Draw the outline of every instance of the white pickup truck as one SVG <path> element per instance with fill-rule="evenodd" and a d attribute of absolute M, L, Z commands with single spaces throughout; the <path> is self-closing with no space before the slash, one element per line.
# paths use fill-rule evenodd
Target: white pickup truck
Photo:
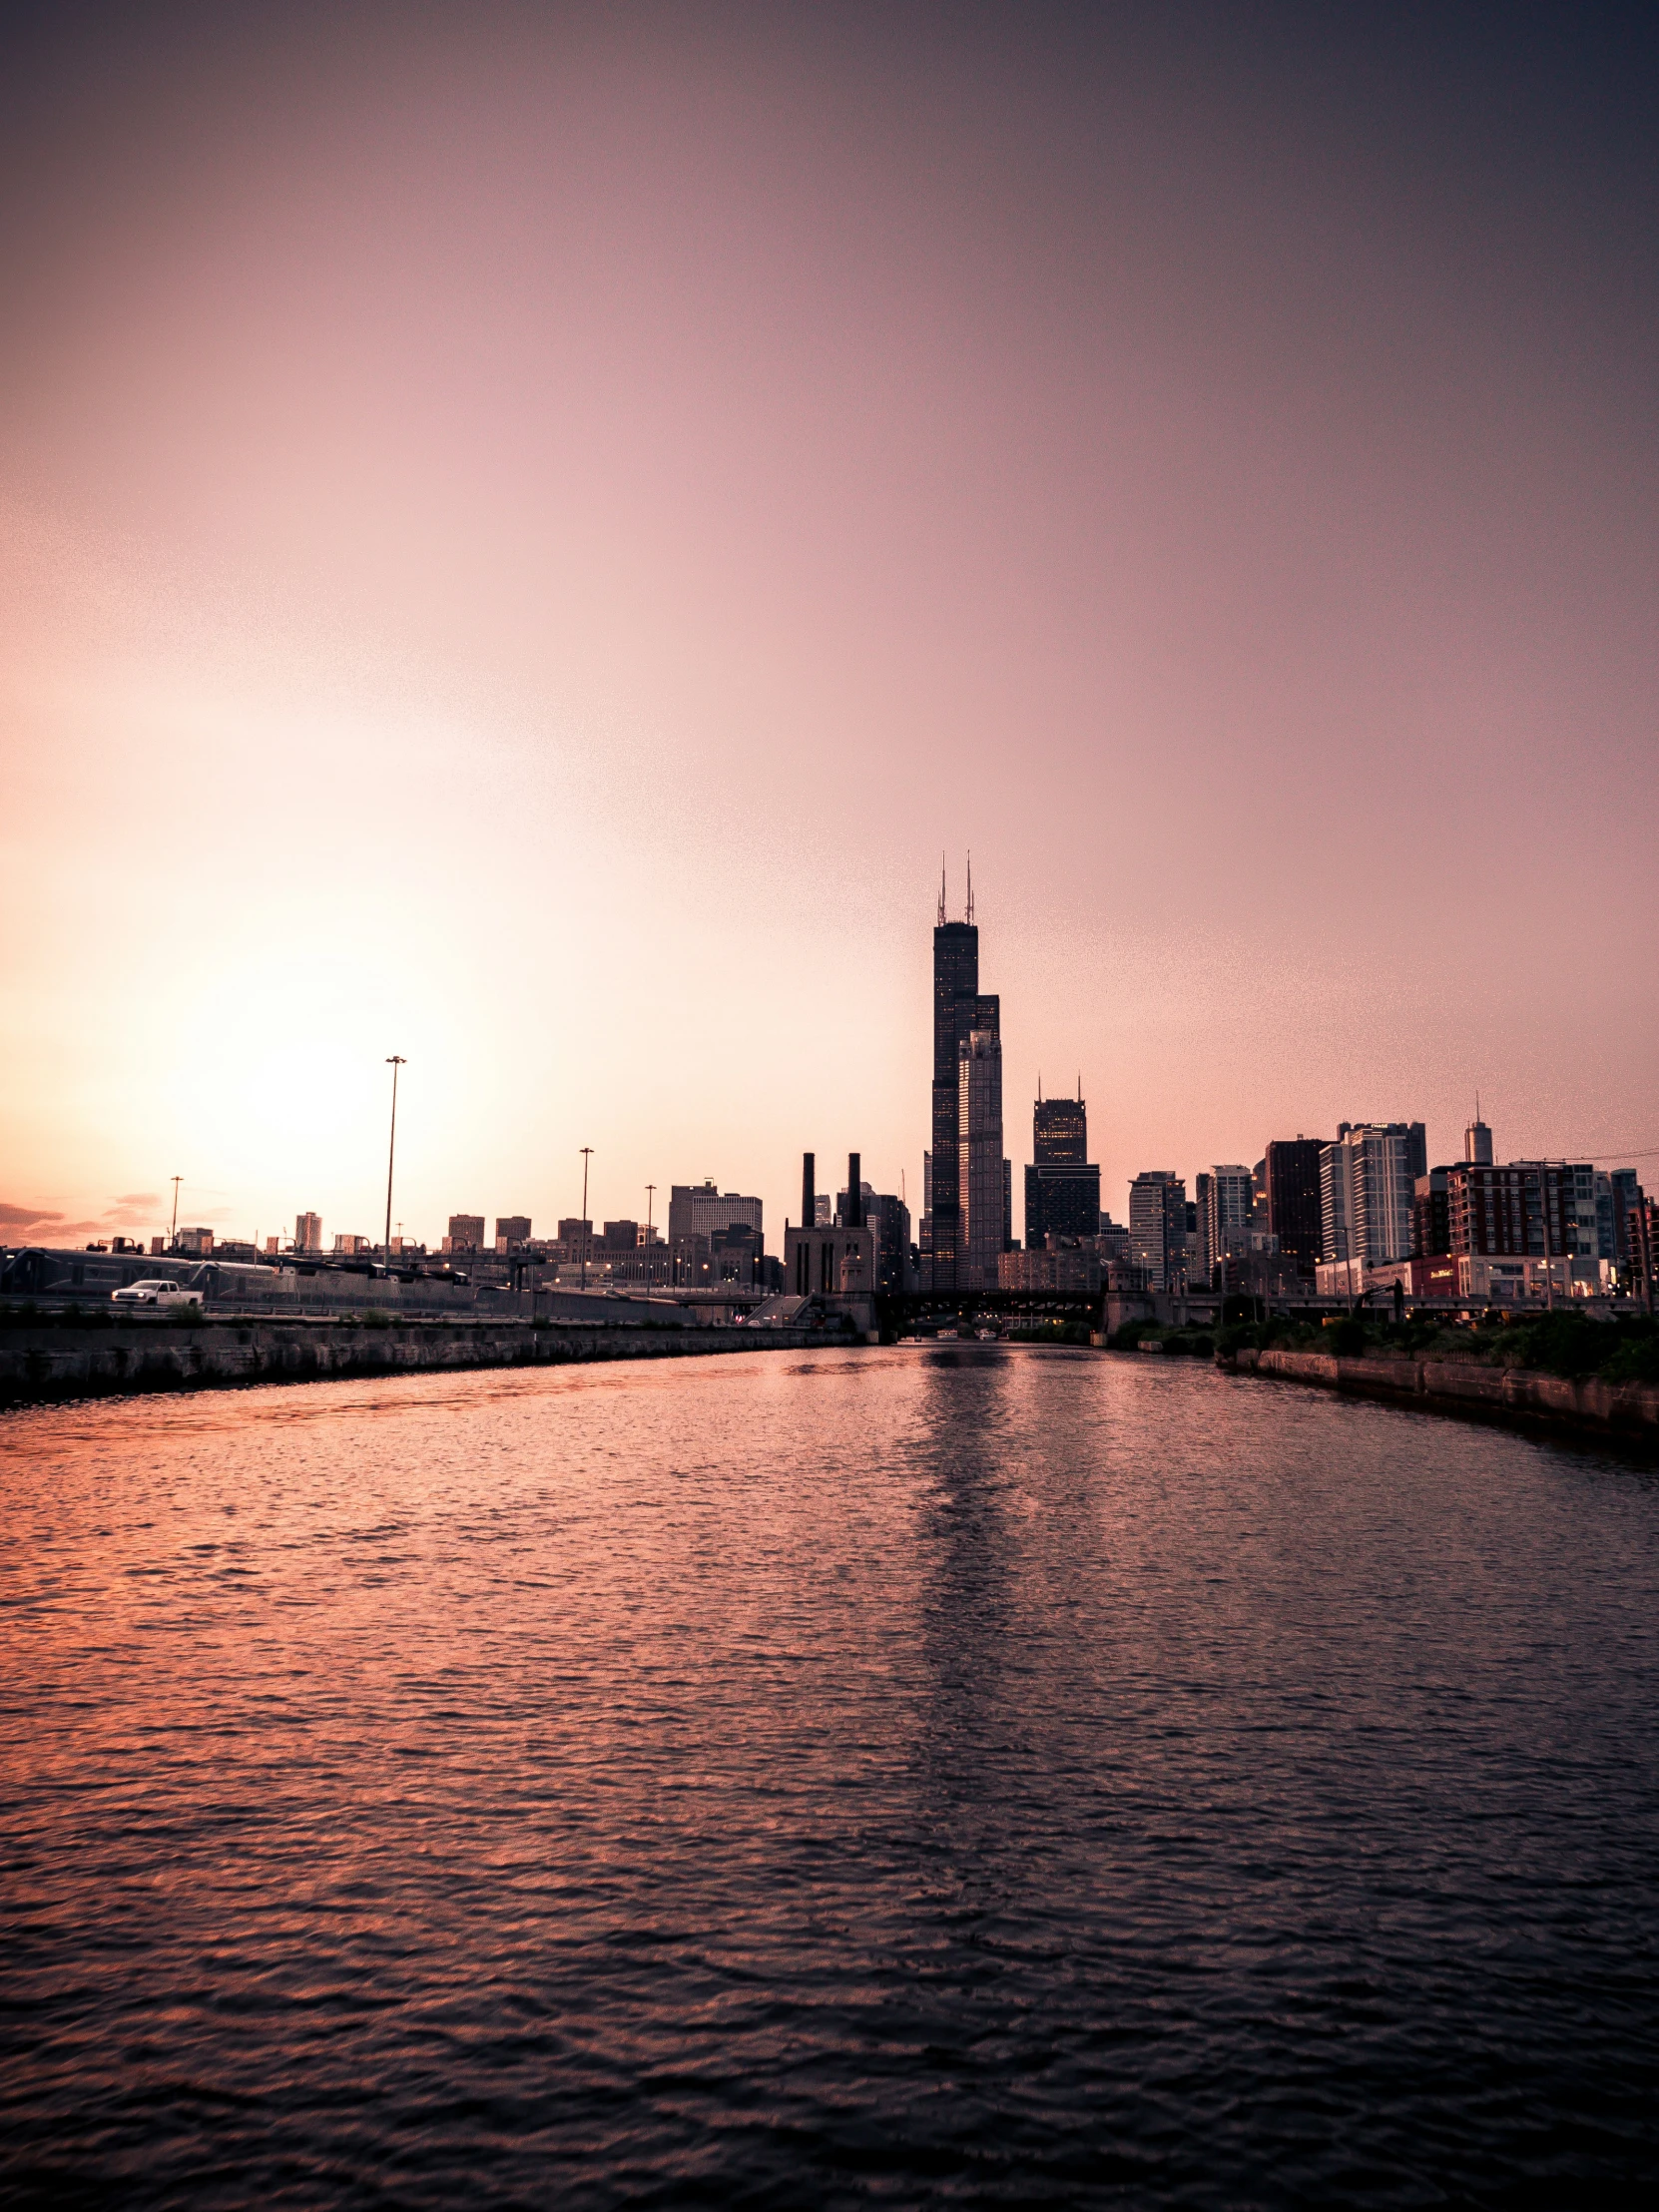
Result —
<path fill-rule="evenodd" d="M 169 1280 L 147 1278 L 115 1290 L 110 1294 L 112 1303 L 156 1307 L 202 1306 L 202 1292 L 198 1289 L 187 1288 Z"/>

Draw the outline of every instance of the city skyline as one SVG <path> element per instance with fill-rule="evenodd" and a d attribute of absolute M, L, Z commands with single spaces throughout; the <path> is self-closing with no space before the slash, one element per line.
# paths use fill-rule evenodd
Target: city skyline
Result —
<path fill-rule="evenodd" d="M 1655 333 L 1647 146 L 1613 34 L 1587 31 L 1541 67 L 1527 43 L 1309 15 L 1297 30 L 1180 8 L 1002 25 L 636 12 L 407 25 L 390 52 L 365 21 L 109 11 L 85 40 L 45 19 L 17 36 L 0 94 L 0 269 L 11 310 L 0 433 L 1 941 L 0 1230 L 152 1227 L 179 1171 L 201 1221 L 268 1230 L 302 1208 L 374 1237 L 383 1211 L 384 1053 L 406 1054 L 396 1210 L 431 1233 L 458 1206 L 569 1216 L 590 1142 L 597 1206 L 631 1216 L 647 1186 L 712 1174 L 790 1215 L 800 1145 L 861 1146 L 876 1184 L 921 1197 L 916 1062 L 931 987 L 921 931 L 940 845 L 966 850 L 996 930 L 1005 1126 L 1016 1130 L 1040 1069 L 1079 1068 L 1110 1208 L 1147 1164 L 1255 1161 L 1266 1135 L 1405 1112 L 1451 1137 L 1480 1089 L 1518 1156 L 1635 1158 L 1659 1077 L 1648 970 L 1659 910 L 1647 829 L 1654 795 Z"/>
<path fill-rule="evenodd" d="M 379 1239 L 360 1227 L 347 1227 L 343 1217 L 327 1219 L 325 1207 L 290 1206 L 276 1230 L 238 1218 L 233 1208 L 195 1204 L 196 1187 L 183 1177 L 175 1179 L 186 1197 L 181 1201 L 170 1177 L 168 1192 L 128 1193 L 99 1215 L 73 1221 L 52 1209 L 35 1210 L 11 1201 L 0 1206 L 0 1244 L 128 1235 L 146 1239 L 160 1233 L 170 1209 L 182 1202 L 178 1228 L 200 1224 L 232 1239 L 276 1237 L 284 1247 L 291 1239 L 285 1220 L 301 1217 L 326 1230 L 321 1249 L 330 1249 L 336 1235 L 363 1249 L 378 1249 Z M 933 1124 L 938 1127 L 941 1113 L 958 1133 L 966 1112 L 966 1085 L 940 1082 L 937 1072 L 946 1043 L 953 1061 L 956 1055 L 956 1012 L 941 1003 L 941 975 L 961 973 L 958 979 L 968 1028 L 963 1034 L 961 1058 L 967 1062 L 967 1037 L 978 1035 L 981 1024 L 997 1047 L 1000 1067 L 1001 993 L 980 993 L 978 930 L 975 922 L 949 919 L 946 882 L 940 881 L 933 938 L 930 1020 L 933 1036 Z M 1076 1100 L 1043 1096 L 1040 1072 L 1034 1079 L 1033 1108 L 1035 1126 L 1029 1135 L 1007 1135 L 1006 1115 L 1009 1097 L 999 1080 L 995 1132 L 998 1152 L 1005 1143 L 1014 1170 L 1028 1169 L 1033 1161 L 1082 1159 L 1089 1147 L 1083 1077 L 1079 1070 Z M 645 1208 L 610 1202 L 597 1179 L 587 1199 L 589 1219 L 645 1220 L 655 1206 L 655 1193 L 673 1191 L 676 1198 L 697 1196 L 705 1187 L 736 1191 L 745 1174 L 741 1166 L 725 1176 L 699 1176 L 696 1186 L 651 1178 L 639 1188 L 647 1195 Z M 1433 1162 L 1460 1158 L 1462 1138 L 1473 1124 L 1481 1130 L 1489 1155 L 1492 1132 L 1480 1118 L 1479 1092 L 1474 1093 L 1471 1112 L 1463 1116 L 1457 1146 L 1429 1141 L 1420 1119 L 1412 1123 L 1412 1149 L 1399 1204 L 1409 1213 L 1411 1180 Z M 1593 1159 L 1600 1165 L 1642 1165 L 1659 1147 L 1628 1146 L 1597 1153 L 1579 1146 L 1537 1152 L 1515 1151 L 1509 1156 L 1516 1161 L 1542 1159 Z M 1243 1148 L 1264 1158 L 1274 1145 L 1333 1145 L 1344 1130 L 1371 1127 L 1366 1118 L 1345 1114 L 1331 1124 L 1328 1136 L 1251 1135 Z M 395 1205 L 397 1239 L 437 1251 L 445 1233 L 416 1219 L 415 1202 L 398 1195 Z M 1135 1182 L 1160 1173 L 1142 1165 L 1123 1176 L 1121 1205 L 1113 1207 L 1111 1179 L 1103 1173 L 1100 1182 L 1102 1212 L 1108 1215 L 1120 1210 L 1125 1226 L 1132 1220 Z M 552 1236 L 554 1222 L 578 1217 L 577 1202 L 551 1185 L 547 1203 L 528 1207 L 527 1218 L 543 1223 L 542 1237 Z M 1220 1153 L 1212 1150 L 1206 1166 L 1193 1162 L 1172 1171 L 1182 1186 L 1204 1184 L 1219 1169 Z M 1019 1211 L 1014 1218 L 1016 1244 L 1031 1241 L 1022 1191 L 1029 1192 L 1028 1177 L 1016 1171 L 1012 1181 Z M 971 1280 L 964 1270 L 954 1273 L 954 1288 L 993 1287 L 994 1266 L 985 1269 L 987 1247 Z M 766 1234 L 770 1244 L 781 1248 L 785 1228 L 794 1218 L 785 1210 L 769 1213 Z M 480 1211 L 478 1219 L 502 1217 L 521 1194 L 509 1193 L 505 1202 L 498 1193 Z M 919 1235 L 924 1217 L 920 1203 L 924 1169 L 919 1162 L 914 1170 L 916 1201 L 910 1207 L 913 1229 Z M 889 1184 L 894 1195 L 908 1191 L 912 1169 L 903 1161 Z M 944 1277 L 933 1277 L 927 1250 L 923 1250 L 923 1284 L 950 1288 Z M 452 1190 L 439 1210 L 445 1222 L 466 1209 L 456 1206 Z M 771 1205 L 765 1193 L 741 1201 L 744 1206 Z M 582 1180 L 582 1168 L 570 1168 L 572 1191 Z M 599 1148 L 577 1148 L 574 1158 L 581 1161 L 585 1150 L 597 1156 Z M 971 886 L 964 912 L 973 912 Z M 1013 1127 L 1023 1126 L 1016 1106 Z M 1310 1128 L 1318 1128 L 1317 1119 L 1310 1117 Z M 399 1073 L 408 1064 L 399 1057 Z"/>

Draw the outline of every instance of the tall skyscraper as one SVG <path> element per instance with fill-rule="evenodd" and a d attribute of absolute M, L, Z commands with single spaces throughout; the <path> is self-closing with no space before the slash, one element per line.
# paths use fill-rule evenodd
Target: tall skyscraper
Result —
<path fill-rule="evenodd" d="M 1043 1099 L 1039 1093 L 1033 1109 L 1033 1161 L 1035 1165 L 1081 1165 L 1087 1162 L 1087 1129 L 1086 1106 L 1080 1095 L 1075 1099 Z"/>
<path fill-rule="evenodd" d="M 1268 1227 L 1277 1239 L 1280 1253 L 1294 1260 L 1299 1273 L 1312 1281 L 1317 1263 L 1323 1255 L 1320 1157 L 1325 1140 L 1310 1140 L 1299 1134 L 1295 1140 L 1270 1141 L 1265 1156 Z"/>
<path fill-rule="evenodd" d="M 996 1288 L 998 1280 L 998 1261 L 1004 1246 L 1006 1216 L 1001 1107 L 1002 1074 L 998 1000 L 982 995 L 975 1000 L 974 1026 L 960 1045 L 958 1059 L 958 1237 L 955 1286 L 959 1289 Z"/>
<path fill-rule="evenodd" d="M 1217 1264 L 1251 1254 L 1254 1225 L 1255 1187 L 1253 1171 L 1243 1164 L 1218 1165 L 1196 1177 L 1196 1232 L 1189 1255 L 1189 1284 L 1210 1285 Z"/>
<path fill-rule="evenodd" d="M 1415 1181 L 1427 1173 L 1423 1124 L 1400 1122 L 1382 1125 L 1339 1124 L 1337 1141 L 1321 1148 L 1322 1258 L 1329 1262 L 1382 1263 L 1406 1257 L 1412 1249 Z"/>
<path fill-rule="evenodd" d="M 962 1165 L 964 1154 L 961 1056 L 974 1034 L 997 1036 L 995 1083 L 997 1124 L 996 1155 L 1000 1182 L 1000 1050 L 996 999 L 981 999 L 978 989 L 978 938 L 974 919 L 970 877 L 965 920 L 948 921 L 942 870 L 933 957 L 933 1065 L 931 1091 L 930 1287 L 947 1292 L 972 1287 L 963 1274 Z M 983 1110 L 989 1072 L 981 1066 L 976 1095 Z M 1002 1212 L 999 1188 L 996 1213 Z"/>
<path fill-rule="evenodd" d="M 1028 1249 L 1039 1249 L 1049 1235 L 1093 1238 L 1099 1231 L 1099 1168 L 1087 1160 L 1087 1119 L 1084 1099 L 1043 1099 L 1039 1096 L 1033 1108 L 1033 1162 L 1025 1171 L 1025 1239 Z"/>
<path fill-rule="evenodd" d="M 1184 1180 L 1171 1171 L 1144 1171 L 1130 1186 L 1129 1255 L 1132 1265 L 1145 1271 L 1148 1288 L 1161 1291 L 1180 1289 L 1184 1283 L 1187 1260 L 1187 1206 Z"/>

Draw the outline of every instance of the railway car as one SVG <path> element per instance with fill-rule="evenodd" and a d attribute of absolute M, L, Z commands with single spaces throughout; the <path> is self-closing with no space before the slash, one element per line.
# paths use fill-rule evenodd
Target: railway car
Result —
<path fill-rule="evenodd" d="M 465 1274 L 409 1268 L 389 1271 L 377 1262 L 290 1256 L 267 1263 L 232 1262 L 209 1258 L 31 1246 L 0 1250 L 0 1301 L 109 1307 L 114 1292 L 140 1281 L 161 1280 L 200 1293 L 205 1311 L 328 1315 L 378 1308 L 401 1314 L 429 1316 L 476 1311 L 478 1289 Z"/>
<path fill-rule="evenodd" d="M 59 1249 L 29 1246 L 0 1253 L 0 1298 L 69 1303 L 108 1303 L 112 1292 L 142 1280 L 161 1280 L 184 1286 L 203 1264 L 193 1257 L 157 1257 L 134 1252 Z"/>

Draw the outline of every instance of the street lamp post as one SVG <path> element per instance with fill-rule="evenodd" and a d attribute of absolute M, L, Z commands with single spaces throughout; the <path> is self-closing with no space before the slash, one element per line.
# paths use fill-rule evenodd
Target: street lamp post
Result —
<path fill-rule="evenodd" d="M 180 1185 L 183 1177 L 176 1175 L 171 1178 L 174 1189 L 172 1220 L 169 1242 L 170 1250 L 176 1250 L 177 1238 L 177 1223 Z"/>
<path fill-rule="evenodd" d="M 585 1291 L 588 1251 L 591 1237 L 587 1211 L 588 1205 L 588 1177 L 589 1161 L 594 1148 L 585 1145 L 580 1150 L 584 1160 L 582 1211 L 582 1239 L 581 1288 Z"/>
<path fill-rule="evenodd" d="M 655 1184 L 650 1182 L 646 1187 L 648 1194 L 648 1210 L 647 1233 L 644 1243 L 645 1247 L 645 1258 L 643 1280 L 648 1293 L 652 1286 L 654 1272 L 651 1254 Z"/>
<path fill-rule="evenodd" d="M 388 1167 L 383 1252 L 384 1261 L 389 1270 L 393 1171 L 395 1139 L 395 1123 L 398 1069 L 406 1063 L 403 1055 L 388 1056 L 386 1063 L 393 1067 L 388 1154 Z"/>

